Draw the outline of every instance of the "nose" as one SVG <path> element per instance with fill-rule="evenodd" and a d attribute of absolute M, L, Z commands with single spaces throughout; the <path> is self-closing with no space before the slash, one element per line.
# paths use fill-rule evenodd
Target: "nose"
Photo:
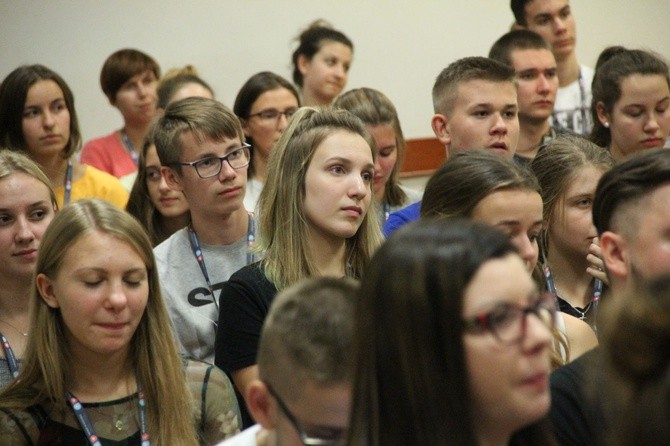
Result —
<path fill-rule="evenodd" d="M 349 195 L 356 200 L 359 201 L 364 199 L 368 193 L 369 189 L 369 183 L 366 183 L 363 178 L 359 175 L 353 177 L 350 188 Z"/>
<path fill-rule="evenodd" d="M 555 33 L 558 34 L 562 33 L 566 30 L 566 26 L 565 25 L 564 20 L 559 17 L 555 17 L 553 21 L 553 25 Z"/>
<path fill-rule="evenodd" d="M 280 113 L 277 123 L 277 128 L 281 133 L 286 128 L 288 123 L 288 119 L 289 119 L 285 113 Z"/>
<path fill-rule="evenodd" d="M 45 110 L 43 114 L 43 126 L 47 128 L 50 128 L 54 126 L 55 120 L 53 113 L 49 110 Z"/>
<path fill-rule="evenodd" d="M 507 133 L 507 124 L 501 113 L 497 113 L 494 118 L 495 120 L 491 129 L 490 133 L 493 134 L 503 134 L 503 135 Z"/>
<path fill-rule="evenodd" d="M 518 250 L 520 255 L 524 261 L 529 272 L 532 271 L 536 264 L 538 259 L 539 253 L 536 241 L 531 241 L 527 234 L 523 234 L 514 238 L 512 241 L 515 246 Z"/>
<path fill-rule="evenodd" d="M 658 122 L 658 118 L 655 113 L 651 113 L 646 121 L 645 120 L 644 131 L 650 133 L 655 133 L 660 127 Z"/>
<path fill-rule="evenodd" d="M 547 94 L 550 90 L 550 83 L 549 81 L 544 74 L 541 74 L 538 79 L 538 93 L 543 94 Z"/>
<path fill-rule="evenodd" d="M 159 186 L 159 191 L 162 193 L 166 193 L 170 191 L 171 190 L 166 181 L 165 176 L 164 176 L 161 171 L 160 175 Z"/>
<path fill-rule="evenodd" d="M 226 182 L 231 180 L 235 178 L 237 174 L 236 173 L 235 169 L 233 169 L 228 160 L 224 160 L 221 165 L 221 169 L 218 176 L 220 182 Z"/>
<path fill-rule="evenodd" d="M 107 297 L 108 308 L 117 311 L 123 308 L 127 305 L 127 297 L 126 292 L 123 281 L 120 277 L 119 279 L 110 279 L 110 286 L 108 298 Z"/>
<path fill-rule="evenodd" d="M 21 217 L 17 219 L 16 225 L 15 242 L 18 244 L 27 244 L 31 242 L 35 239 L 35 236 L 31 225 L 26 219 Z"/>
<path fill-rule="evenodd" d="M 347 74 L 346 70 L 342 64 L 337 64 L 335 70 L 336 75 L 341 79 L 345 79 L 347 75 Z"/>
<path fill-rule="evenodd" d="M 534 313 L 525 314 L 524 326 L 525 334 L 523 338 L 522 344 L 525 351 L 531 353 L 538 353 L 544 350 L 548 351 L 549 346 L 551 345 L 552 339 L 551 329 L 546 322 L 542 321 L 539 316 Z"/>

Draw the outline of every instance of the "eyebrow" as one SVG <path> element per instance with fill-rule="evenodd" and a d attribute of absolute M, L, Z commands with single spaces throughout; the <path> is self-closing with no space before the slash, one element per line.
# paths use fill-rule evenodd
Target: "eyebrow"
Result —
<path fill-rule="evenodd" d="M 33 208 L 43 206 L 47 206 L 51 203 L 45 200 L 41 200 L 27 205 L 28 208 Z M 11 208 L 0 208 L 0 212 L 7 212 L 11 211 Z"/>
<path fill-rule="evenodd" d="M 351 159 L 337 156 L 329 158 L 325 161 L 325 163 L 338 162 L 349 165 L 353 164 L 353 162 Z M 365 165 L 367 169 L 371 167 L 374 168 L 374 163 L 368 163 Z"/>

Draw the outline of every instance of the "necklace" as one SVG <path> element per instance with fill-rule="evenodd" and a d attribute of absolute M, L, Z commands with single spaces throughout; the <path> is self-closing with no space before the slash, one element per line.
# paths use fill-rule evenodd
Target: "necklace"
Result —
<path fill-rule="evenodd" d="M 7 320 L 0 318 L 0 321 L 3 322 L 20 334 L 25 337 L 27 337 L 29 333 L 28 332 L 24 332 L 20 330 L 14 325 L 7 321 Z"/>
<path fill-rule="evenodd" d="M 120 408 L 116 405 L 109 407 L 108 406 L 96 407 L 99 405 L 86 405 L 86 407 L 91 409 L 96 412 L 105 417 L 111 419 L 111 424 L 118 432 L 125 430 L 127 431 L 130 424 L 130 418 L 132 414 L 134 396 L 130 396 L 123 406 Z M 102 410 L 105 408 L 112 409 L 113 413 Z"/>

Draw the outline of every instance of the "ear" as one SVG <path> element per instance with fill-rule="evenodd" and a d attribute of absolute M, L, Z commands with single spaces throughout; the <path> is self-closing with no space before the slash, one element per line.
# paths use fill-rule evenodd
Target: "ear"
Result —
<path fill-rule="evenodd" d="M 241 124 L 243 131 L 245 137 L 248 138 L 250 137 L 248 127 L 249 129 L 249 120 L 247 119 L 240 118 L 239 120 Z"/>
<path fill-rule="evenodd" d="M 619 234 L 609 231 L 604 231 L 600 237 L 600 245 L 605 266 L 607 271 L 612 277 L 624 282 L 628 277 L 630 273 L 630 266 L 629 251 L 625 239 Z"/>
<path fill-rule="evenodd" d="M 311 65 L 311 60 L 310 60 L 304 55 L 302 54 L 298 56 L 298 58 L 297 65 L 298 69 L 303 76 L 305 75 L 309 68 L 310 63 Z"/>
<path fill-rule="evenodd" d="M 451 142 L 450 131 L 448 124 L 448 119 L 445 115 L 437 113 L 432 116 L 431 121 L 431 125 L 435 135 L 438 139 L 444 145 L 447 152 L 447 158 L 448 156 L 448 148 Z"/>
<path fill-rule="evenodd" d="M 42 273 L 39 273 L 35 279 L 37 288 L 42 298 L 49 307 L 54 308 L 59 308 L 59 304 L 56 296 L 54 290 L 53 283 L 49 277 Z"/>
<path fill-rule="evenodd" d="M 608 127 L 609 127 L 611 119 L 610 118 L 609 114 L 606 112 L 605 107 L 602 101 L 599 101 L 596 105 L 596 111 L 598 119 L 603 126 Z"/>
<path fill-rule="evenodd" d="M 183 193 L 183 188 L 180 175 L 175 172 L 171 167 L 162 166 L 160 170 L 169 188 Z"/>
<path fill-rule="evenodd" d="M 269 430 L 275 429 L 276 423 L 271 396 L 269 391 L 265 383 L 259 380 L 254 380 L 248 385 L 245 399 L 248 408 L 255 421 L 261 425 L 264 429 Z"/>

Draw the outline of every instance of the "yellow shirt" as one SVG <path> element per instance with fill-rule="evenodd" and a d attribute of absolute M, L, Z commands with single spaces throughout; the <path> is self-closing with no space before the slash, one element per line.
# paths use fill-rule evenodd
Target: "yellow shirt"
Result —
<path fill-rule="evenodd" d="M 70 202 L 88 198 L 98 198 L 106 200 L 124 210 L 128 200 L 129 194 L 117 178 L 109 174 L 99 170 L 91 166 L 82 165 L 85 169 L 84 173 L 80 178 L 73 181 L 72 186 Z M 59 206 L 63 208 L 64 198 L 64 185 L 55 188 L 55 192 Z"/>

